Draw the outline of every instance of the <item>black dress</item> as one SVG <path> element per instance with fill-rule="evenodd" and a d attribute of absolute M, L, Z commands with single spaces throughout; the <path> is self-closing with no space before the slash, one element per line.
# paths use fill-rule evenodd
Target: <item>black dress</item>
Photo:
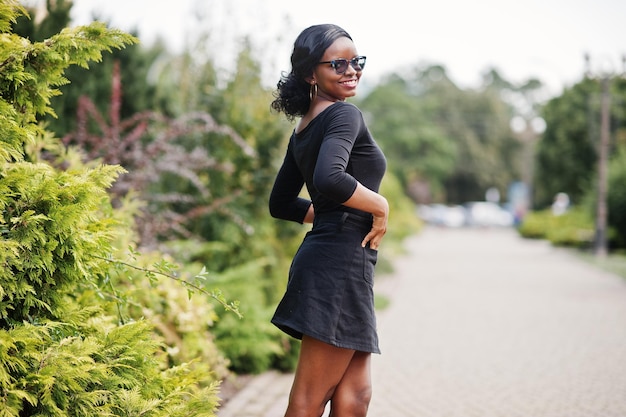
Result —
<path fill-rule="evenodd" d="M 341 205 L 353 195 L 358 182 L 377 193 L 386 168 L 385 157 L 373 139 L 358 108 L 346 102 L 336 102 L 315 117 L 302 132 L 292 134 L 285 158 L 276 178 L 269 202 L 271 214 L 275 217 L 302 223 L 312 200 L 316 212 L 313 227 L 306 235 L 292 262 L 286 291 L 272 319 L 272 323 L 291 336 L 299 338 L 304 334 L 339 347 L 375 353 L 379 353 L 373 292 L 374 274 L 377 252 L 369 247 L 361 248 L 361 242 L 372 226 L 372 214 Z M 305 183 L 311 200 L 299 196 Z"/>

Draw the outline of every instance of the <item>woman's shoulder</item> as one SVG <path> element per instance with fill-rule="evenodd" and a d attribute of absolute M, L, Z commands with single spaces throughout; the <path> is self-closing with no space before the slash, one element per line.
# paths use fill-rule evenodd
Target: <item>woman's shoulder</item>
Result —
<path fill-rule="evenodd" d="M 337 101 L 332 107 L 337 111 L 352 112 L 356 112 L 361 113 L 360 109 L 354 104 L 350 102 L 344 101 Z"/>
<path fill-rule="evenodd" d="M 356 126 L 361 126 L 364 122 L 363 115 L 360 109 L 355 104 L 343 101 L 341 102 L 336 102 L 326 110 L 325 119 L 327 123 L 332 124 L 339 123 L 343 125 L 347 122 Z"/>
<path fill-rule="evenodd" d="M 362 113 L 360 109 L 355 105 L 351 103 L 343 101 L 339 101 L 328 107 L 325 112 L 325 116 L 332 118 L 340 118 L 345 117 L 357 119 L 357 120 L 362 119 Z"/>

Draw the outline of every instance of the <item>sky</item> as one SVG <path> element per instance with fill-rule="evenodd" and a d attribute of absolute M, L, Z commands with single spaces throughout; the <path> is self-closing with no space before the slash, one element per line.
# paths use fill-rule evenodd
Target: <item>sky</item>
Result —
<path fill-rule="evenodd" d="M 295 39 L 302 29 L 314 24 L 334 22 L 350 32 L 360 54 L 366 55 L 368 59 L 362 82 L 374 83 L 387 74 L 420 65 L 439 64 L 445 67 L 450 78 L 462 88 L 480 87 L 482 73 L 493 66 L 505 79 L 520 84 L 531 78 L 538 78 L 546 85 L 550 93 L 555 95 L 581 79 L 586 68 L 584 56 L 589 53 L 591 69 L 594 73 L 623 72 L 626 53 L 626 0 L 430 0 L 362 0 L 358 1 L 336 0 L 168 0 L 74 0 L 73 24 L 85 24 L 92 20 L 94 14 L 114 27 L 128 31 L 136 30 L 141 41 L 150 46 L 158 37 L 174 50 L 181 50 L 187 45 L 195 44 L 201 34 L 209 35 L 208 51 L 225 70 L 232 66 L 242 38 L 248 36 L 262 66 L 262 78 L 274 86 L 282 71 L 289 70 L 289 56 Z"/>

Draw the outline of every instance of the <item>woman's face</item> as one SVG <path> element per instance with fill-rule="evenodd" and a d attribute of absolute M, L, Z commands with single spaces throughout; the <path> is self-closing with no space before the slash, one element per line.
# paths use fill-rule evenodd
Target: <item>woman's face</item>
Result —
<path fill-rule="evenodd" d="M 332 100 L 343 101 L 348 97 L 353 97 L 356 93 L 356 89 L 360 79 L 362 72 L 356 70 L 349 64 L 347 70 L 342 74 L 338 74 L 332 66 L 328 63 L 316 65 L 312 78 L 318 84 L 318 96 L 327 98 Z M 334 41 L 327 49 L 322 57 L 321 62 L 339 59 L 344 59 L 349 61 L 358 56 L 356 48 L 352 40 L 346 37 L 341 37 Z"/>

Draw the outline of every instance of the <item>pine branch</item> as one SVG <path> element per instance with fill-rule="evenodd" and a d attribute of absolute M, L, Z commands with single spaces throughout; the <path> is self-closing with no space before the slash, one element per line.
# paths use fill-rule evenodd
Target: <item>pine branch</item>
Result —
<path fill-rule="evenodd" d="M 218 288 L 210 291 L 194 283 L 181 278 L 168 271 L 172 270 L 173 265 L 164 260 L 160 263 L 154 264 L 155 269 L 150 269 L 138 266 L 122 261 L 98 256 L 94 255 L 95 258 L 100 259 L 112 264 L 124 266 L 139 271 L 144 272 L 152 284 L 155 280 L 157 275 L 174 280 L 182 284 L 188 291 L 189 299 L 197 291 L 214 299 L 223 306 L 224 309 L 233 313 L 240 318 L 244 318 L 242 314 L 239 310 L 239 302 L 235 301 L 229 302 Z M 206 280 L 208 272 L 204 266 L 201 271 L 191 279 L 195 280 Z"/>

